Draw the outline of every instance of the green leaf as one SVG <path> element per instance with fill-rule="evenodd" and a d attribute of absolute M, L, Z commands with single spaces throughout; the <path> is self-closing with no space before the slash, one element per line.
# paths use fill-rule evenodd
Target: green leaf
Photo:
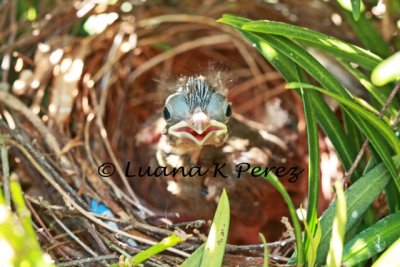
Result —
<path fill-rule="evenodd" d="M 12 199 L 14 203 L 16 210 L 16 211 L 23 226 L 29 241 L 30 242 L 32 242 L 31 246 L 39 248 L 39 244 L 36 238 L 36 234 L 34 229 L 32 225 L 31 216 L 30 212 L 29 211 L 26 206 L 21 186 L 17 180 L 15 174 L 13 174 L 10 178 L 10 187 L 12 195 Z M 40 250 L 36 252 L 39 253 Z"/>
<path fill-rule="evenodd" d="M 176 245 L 184 240 L 183 238 L 174 233 L 170 236 L 165 238 L 156 244 L 141 252 L 131 258 L 126 260 L 126 266 L 135 265 L 136 265 L 143 262 L 148 259 L 152 256 L 156 255 L 165 250 Z"/>
<path fill-rule="evenodd" d="M 381 131 L 385 138 L 389 139 L 390 143 L 394 147 L 396 151 L 400 151 L 400 145 L 394 133 L 390 127 L 387 119 L 385 124 L 384 122 L 375 116 L 379 112 L 375 110 L 366 110 L 365 107 L 360 106 L 358 103 L 355 103 L 335 94 L 328 91 L 322 88 L 314 86 L 310 84 L 306 84 L 302 83 L 301 84 L 295 83 L 290 83 L 285 86 L 289 89 L 301 88 L 305 88 L 315 90 L 327 95 L 333 98 L 340 103 L 346 106 L 363 117 L 374 126 L 377 130 Z"/>
<path fill-rule="evenodd" d="M 400 252 L 400 238 L 398 238 L 397 241 L 392 244 L 373 264 L 372 267 L 377 267 L 396 266 L 400 266 L 400 256 L 399 258 Z"/>
<path fill-rule="evenodd" d="M 319 185 L 320 163 L 319 144 L 317 122 L 315 111 L 313 105 L 313 96 L 316 94 L 300 87 L 300 93 L 303 101 L 303 105 L 306 122 L 309 160 L 308 171 L 308 196 L 307 219 L 305 224 L 308 228 L 307 237 L 305 240 L 305 248 L 307 249 L 307 253 L 310 251 L 309 246 L 309 240 L 313 238 L 317 224 L 318 213 Z M 299 76 L 297 81 L 306 80 L 304 73 L 300 70 L 297 71 L 303 76 Z M 297 65 L 295 69 L 298 69 Z"/>
<path fill-rule="evenodd" d="M 266 34 L 247 32 L 241 29 L 242 25 L 249 25 L 249 20 L 231 15 L 225 15 L 217 21 L 230 25 L 234 27 L 249 39 L 265 58 L 267 58 L 271 63 L 283 76 L 289 82 L 297 81 L 297 77 L 293 63 L 290 50 L 285 55 L 280 51 L 281 47 L 280 46 L 273 37 Z M 318 95 L 313 95 L 314 100 L 313 102 L 318 121 L 325 133 L 326 133 L 333 144 L 345 168 L 349 169 L 356 156 L 357 152 L 354 146 L 344 132 L 344 131 L 336 117 L 322 98 Z M 371 59 L 375 58 L 375 63 L 371 62 L 370 66 L 374 66 L 380 61 L 379 57 L 372 55 Z M 361 170 L 357 166 L 354 176 L 359 177 L 361 176 Z M 308 31 L 307 29 L 299 28 L 302 30 Z M 336 83 L 336 87 L 341 85 Z M 315 40 L 316 44 L 318 39 Z M 301 37 L 304 39 L 307 37 Z M 325 77 L 321 77 L 323 80 Z"/>
<path fill-rule="evenodd" d="M 222 18 L 218 19 L 217 21 L 231 26 L 235 28 L 246 37 L 261 54 L 278 70 L 287 81 L 298 81 L 298 74 L 292 61 L 291 61 L 270 45 L 262 38 L 252 33 L 241 30 L 242 25 L 250 20 L 236 16 L 228 14 L 224 14 Z"/>
<path fill-rule="evenodd" d="M 359 220 L 368 208 L 373 203 L 376 198 L 383 190 L 390 180 L 390 176 L 383 163 L 379 164 L 367 173 L 361 177 L 345 191 L 347 207 L 347 215 L 346 234 L 352 226 Z M 320 219 L 322 230 L 322 237 L 317 256 L 317 265 L 324 264 L 329 247 L 329 241 L 332 234 L 332 225 L 336 209 L 336 201 L 335 199 L 323 214 Z M 392 158 L 398 168 L 400 165 L 400 155 Z"/>
<path fill-rule="evenodd" d="M 302 239 L 301 227 L 296 211 L 296 209 L 288 193 L 282 184 L 275 175 L 271 172 L 268 173 L 266 177 L 261 175 L 265 172 L 262 169 L 258 172 L 253 172 L 253 169 L 251 169 L 250 172 L 263 177 L 267 181 L 272 184 L 280 194 L 288 207 L 295 234 L 296 242 L 296 252 L 298 256 L 297 259 L 297 266 L 303 266 L 304 262 L 304 251 Z"/>
<path fill-rule="evenodd" d="M 351 0 L 352 11 L 354 20 L 357 21 L 359 20 L 361 11 L 361 0 Z"/>
<path fill-rule="evenodd" d="M 355 21 L 351 12 L 344 10 L 343 14 L 346 20 L 350 25 L 357 36 L 365 48 L 378 55 L 382 57 L 388 57 L 391 53 L 390 49 L 388 45 L 385 41 L 380 33 L 376 28 L 374 22 L 371 18 L 367 18 L 367 16 L 363 14 L 360 17 L 358 21 Z"/>
<path fill-rule="evenodd" d="M 307 88 L 319 91 L 325 94 L 330 96 L 341 103 L 341 104 L 345 105 L 355 112 L 361 116 L 365 118 L 365 120 L 373 126 L 381 133 L 385 136 L 383 137 L 388 139 L 388 140 L 396 151 L 400 151 L 400 144 L 397 139 L 394 133 L 389 126 L 389 125 L 384 123 L 379 119 L 375 117 L 369 112 L 364 109 L 358 105 L 341 97 L 321 88 L 312 85 L 291 83 L 287 85 L 287 88 Z M 398 191 L 400 191 L 400 182 L 396 174 L 393 180 L 395 184 Z"/>
<path fill-rule="evenodd" d="M 312 104 L 313 104 L 312 94 L 306 90 L 300 87 L 301 91 L 301 95 L 303 100 L 303 106 L 305 115 L 307 131 L 308 150 L 309 160 L 309 176 L 308 201 L 309 203 L 307 213 L 307 222 L 313 224 L 311 225 L 316 225 L 317 216 L 318 210 L 318 188 L 320 167 L 319 160 L 320 157 L 319 152 L 319 142 L 318 135 L 317 122 L 316 118 L 315 111 Z M 312 227 L 313 230 L 316 227 Z"/>
<path fill-rule="evenodd" d="M 340 63 L 359 81 L 375 100 L 380 104 L 377 108 L 379 110 L 383 107 L 386 101 L 386 100 L 393 88 L 388 86 L 382 87 L 376 87 L 369 79 L 366 74 L 365 74 L 359 70 L 353 67 L 348 63 L 344 62 L 343 60 L 339 60 Z M 392 101 L 392 105 L 389 105 L 387 111 L 390 115 L 395 116 L 397 115 L 398 109 L 395 99 Z"/>
<path fill-rule="evenodd" d="M 319 123 L 324 132 L 328 136 L 335 148 L 341 161 L 346 169 L 350 168 L 356 156 L 357 151 L 344 131 L 335 115 L 322 97 L 318 94 L 313 94 L 313 106 L 316 111 L 316 115 Z M 217 21 L 223 23 L 233 26 L 247 38 L 259 51 L 282 75 L 286 81 L 291 82 L 297 81 L 298 78 L 295 66 L 292 60 L 291 60 L 268 43 L 271 41 L 268 35 L 263 35 L 262 37 L 253 33 L 241 30 L 241 26 L 250 20 L 227 14 Z M 357 177 L 360 177 L 362 173 L 358 166 L 353 174 Z"/>
<path fill-rule="evenodd" d="M 17 178 L 16 174 L 11 174 L 10 179 L 10 186 L 11 196 L 15 209 L 15 213 L 12 213 L 8 206 L 5 205 L 3 195 L 0 189 L 0 242 L 2 247 L 0 252 L 1 256 L 0 261 L 2 266 L 41 266 L 45 267 L 50 266 L 55 266 L 47 259 L 45 259 L 39 243 L 36 236 L 35 231 L 32 225 L 31 214 L 26 206 L 22 190 Z"/>
<path fill-rule="evenodd" d="M 218 19 L 217 22 L 223 23 L 234 27 L 237 28 L 241 28 L 242 25 L 247 22 L 252 21 L 249 19 L 238 16 L 229 14 L 223 14 L 222 18 Z"/>
<path fill-rule="evenodd" d="M 353 15 L 354 20 L 357 21 L 359 20 L 361 12 L 364 12 L 365 8 L 366 7 L 362 4 L 361 0 L 337 0 L 337 1 L 342 7 L 344 9 L 352 13 Z"/>
<path fill-rule="evenodd" d="M 346 222 L 347 218 L 346 213 L 346 202 L 345 197 L 342 186 L 338 180 L 335 184 L 336 194 L 336 200 L 337 204 L 336 209 L 336 215 L 333 222 L 332 229 L 332 236 L 330 242 L 330 246 L 327 258 L 327 267 L 341 267 L 341 260 L 342 256 L 344 239 Z"/>
<path fill-rule="evenodd" d="M 264 246 L 264 254 L 263 267 L 268 267 L 269 265 L 269 253 L 267 243 L 265 238 L 263 234 L 259 233 L 259 236 Z"/>
<path fill-rule="evenodd" d="M 184 261 L 180 266 L 181 267 L 196 267 L 200 266 L 204 251 L 205 247 L 205 244 L 203 244 L 197 248 L 191 255 L 191 256 Z"/>
<path fill-rule="evenodd" d="M 304 225 L 305 232 L 306 232 L 309 238 L 309 244 L 307 247 L 306 253 L 307 257 L 307 266 L 315 266 L 315 264 L 317 257 L 318 246 L 319 246 L 322 234 L 321 229 L 321 227 L 319 221 L 317 221 L 317 225 L 315 234 L 314 236 L 312 235 L 310 230 L 306 222 Z"/>
<path fill-rule="evenodd" d="M 362 48 L 342 41 L 330 36 L 301 27 L 287 24 L 282 22 L 264 20 L 262 21 L 251 21 L 243 24 L 242 29 L 246 31 L 268 34 L 283 36 L 287 38 L 302 41 L 309 45 L 348 61 L 356 63 L 370 70 L 382 61 L 382 59 L 376 55 Z"/>
<path fill-rule="evenodd" d="M 344 248 L 343 259 L 343 263 L 347 266 L 353 266 L 376 255 L 381 252 L 385 250 L 391 244 L 400 237 L 400 229 L 399 225 L 400 217 L 400 212 L 396 212 L 380 220 L 354 237 L 348 242 L 346 244 Z M 391 264 L 390 266 L 395 266 Z"/>
<path fill-rule="evenodd" d="M 215 213 L 213 221 L 207 241 L 205 247 L 200 267 L 206 267 L 220 266 L 222 265 L 228 233 L 229 230 L 230 212 L 229 200 L 226 191 L 224 189 L 221 195 L 217 209 Z"/>
<path fill-rule="evenodd" d="M 397 80 L 400 79 L 400 51 L 399 51 L 388 58 L 379 64 L 373 71 L 371 75 L 371 80 L 375 85 L 380 86 L 384 85 Z"/>
<path fill-rule="evenodd" d="M 323 87 L 336 94 L 350 101 L 354 100 L 349 93 L 324 67 L 305 50 L 291 41 L 283 37 L 270 35 L 270 36 L 263 35 L 264 40 L 268 38 L 268 43 L 283 54 L 290 58 L 318 81 Z M 381 134 L 372 130 L 370 126 L 365 120 L 357 114 L 346 109 L 345 110 L 358 126 L 363 133 L 370 141 L 387 167 L 393 178 L 397 177 L 397 171 L 390 157 L 390 148 L 384 139 L 383 141 Z M 399 154 L 400 147 L 397 143 L 393 148 Z"/>

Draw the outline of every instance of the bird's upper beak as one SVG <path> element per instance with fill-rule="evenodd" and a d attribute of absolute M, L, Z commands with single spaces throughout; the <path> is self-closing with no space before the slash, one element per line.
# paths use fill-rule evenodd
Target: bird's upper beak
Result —
<path fill-rule="evenodd" d="M 192 118 L 193 130 L 194 130 L 198 133 L 203 133 L 207 128 L 210 124 L 210 120 L 206 114 L 204 112 L 200 111 L 193 114 Z"/>
<path fill-rule="evenodd" d="M 199 145 L 203 145 L 211 136 L 225 134 L 227 131 L 227 126 L 223 123 L 219 122 L 215 120 L 211 120 L 203 111 L 198 111 L 194 113 L 189 121 L 182 121 L 174 125 L 169 128 L 168 132 L 173 135 L 180 138 L 187 138 L 193 141 Z"/>

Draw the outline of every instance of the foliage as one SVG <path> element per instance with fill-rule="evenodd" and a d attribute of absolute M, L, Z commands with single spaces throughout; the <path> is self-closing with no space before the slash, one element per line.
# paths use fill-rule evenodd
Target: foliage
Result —
<path fill-rule="evenodd" d="M 296 238 L 296 250 L 290 260 L 300 266 L 328 265 L 337 267 L 341 263 L 352 266 L 368 261 L 375 266 L 386 266 L 398 259 L 400 233 L 398 225 L 400 211 L 400 145 L 398 125 L 392 124 L 398 119 L 400 107 L 398 95 L 390 99 L 399 78 L 400 52 L 392 53 L 393 46 L 382 37 L 368 14 L 368 7 L 360 0 L 337 0 L 343 8 L 343 15 L 359 39 L 363 47 L 352 44 L 318 32 L 285 23 L 265 20 L 255 21 L 233 15 L 224 15 L 219 21 L 236 29 L 277 69 L 288 83 L 287 88 L 296 90 L 302 99 L 306 123 L 309 158 L 308 197 L 307 213 L 303 232 L 294 206 L 288 193 L 276 177 L 270 173 L 265 179 L 279 191 L 288 206 Z M 2 262 L 7 266 L 54 266 L 47 261 L 36 237 L 19 182 L 11 176 L 10 191 L 14 214 L 0 192 L 0 253 Z M 318 219 L 318 209 L 320 170 L 320 150 L 318 136 L 319 126 L 333 145 L 345 171 L 354 170 L 345 178 L 345 182 L 351 181 L 351 185 L 342 193 L 340 185 L 336 186 L 337 197 Z M 228 196 L 224 190 L 221 196 L 208 239 L 181 266 L 222 266 L 229 227 L 230 210 Z M 333 57 L 357 80 L 364 86 L 364 99 L 358 98 L 336 78 L 308 51 L 310 47 Z M 88 15 L 76 24 L 72 30 L 77 36 L 95 36 L 106 29 L 117 19 L 115 13 Z M 19 0 L 15 3 L 17 21 L 28 22 L 36 21 L 40 14 L 56 6 L 57 1 L 49 0 L 46 8 L 37 0 Z M 145 250 L 127 259 L 125 265 L 137 265 L 184 240 L 180 236 L 173 234 Z M 374 201 L 384 193 L 390 213 L 381 218 L 372 218 Z M 364 138 L 370 143 L 359 164 L 354 164 Z M 328 105 L 327 97 L 338 102 L 342 121 Z M 170 44 L 158 39 L 154 47 L 166 51 L 170 51 Z M 398 1 L 391 1 L 388 11 L 399 10 Z M 265 246 L 265 266 L 268 266 L 268 251 Z M 27 34 L 28 30 L 17 34 Z M 112 4 L 117 1 L 105 1 Z"/>
<path fill-rule="evenodd" d="M 315 238 L 321 234 L 316 261 L 318 265 L 340 266 L 341 261 L 350 266 L 369 259 L 386 249 L 400 237 L 394 222 L 398 215 L 400 189 L 399 168 L 400 142 L 394 130 L 396 126 L 391 124 L 398 115 L 399 107 L 398 100 L 389 94 L 396 89 L 394 83 L 399 79 L 398 70 L 399 61 L 397 53 L 384 61 L 381 56 L 388 57 L 388 46 L 380 37 L 372 40 L 363 34 L 368 27 L 373 34 L 378 34 L 365 14 L 366 6 L 360 1 L 339 1 L 351 15 L 352 27 L 357 33 L 366 49 L 311 30 L 279 22 L 265 20 L 255 21 L 232 15 L 225 15 L 217 21 L 233 27 L 252 43 L 267 60 L 279 71 L 289 84 L 287 88 L 295 88 L 303 99 L 307 125 L 310 160 L 309 192 L 306 230 L 302 249 L 297 248 L 292 260 L 297 259 L 297 264 L 302 265 L 304 261 L 303 250 L 307 251 L 308 266 L 314 266 L 314 261 L 311 253 Z M 319 170 L 318 139 L 316 132 L 316 125 L 320 126 L 334 146 L 345 170 L 349 171 L 351 167 L 355 168 L 351 179 L 353 183 L 345 192 L 343 196 L 339 189 L 337 198 L 323 214 L 318 221 L 315 216 L 317 211 Z M 372 101 L 368 102 L 358 99 L 322 66 L 305 48 L 312 47 L 334 57 L 358 80 L 365 86 L 365 92 Z M 388 205 L 392 214 L 371 225 L 363 218 L 381 192 L 386 191 Z M 361 143 L 347 141 L 354 136 L 365 136 L 370 144 L 369 148 L 372 154 L 368 164 L 353 165 Z M 322 96 L 330 97 L 339 103 L 341 112 L 346 117 L 345 124 L 340 123 Z M 390 257 L 396 257 L 395 253 L 386 252 L 384 261 L 388 262 Z M 321 87 L 314 86 L 308 77 L 312 77 Z M 331 236 L 343 238 L 335 241 Z M 329 250 L 330 256 L 325 262 Z M 299 234 L 296 239 L 302 238 Z"/>
<path fill-rule="evenodd" d="M 206 243 L 198 248 L 181 266 L 198 266 L 205 267 L 220 266 L 222 265 L 223 257 L 225 250 L 226 243 L 228 235 L 230 217 L 230 213 L 229 200 L 226 191 L 224 190 L 221 195 L 221 197 L 216 211 L 214 217 L 213 221 L 208 238 Z"/>
<path fill-rule="evenodd" d="M 40 247 L 31 222 L 30 214 L 25 204 L 21 187 L 12 175 L 10 185 L 12 199 L 17 211 L 17 215 L 13 214 L 9 208 L 5 203 L 2 193 L 0 191 L 0 260 L 2 266 L 35 266 L 39 267 L 54 266 L 49 260 L 49 258 L 45 258 Z"/>

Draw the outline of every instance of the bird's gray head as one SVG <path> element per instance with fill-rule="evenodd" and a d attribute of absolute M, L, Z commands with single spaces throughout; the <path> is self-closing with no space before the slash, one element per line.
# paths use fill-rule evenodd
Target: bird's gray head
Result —
<path fill-rule="evenodd" d="M 210 83 L 204 76 L 189 76 L 181 79 L 177 86 L 177 92 L 168 97 L 164 106 L 163 115 L 167 123 L 166 130 L 167 137 L 174 141 L 175 145 L 195 145 L 199 147 L 206 145 L 220 146 L 225 142 L 228 136 L 228 131 L 227 124 L 231 115 L 231 107 L 225 96 L 218 92 L 218 88 Z"/>

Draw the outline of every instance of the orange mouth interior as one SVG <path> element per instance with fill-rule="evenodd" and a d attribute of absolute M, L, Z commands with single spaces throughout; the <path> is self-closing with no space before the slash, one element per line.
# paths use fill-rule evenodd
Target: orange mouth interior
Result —
<path fill-rule="evenodd" d="M 200 134 L 198 133 L 190 127 L 189 127 L 185 126 L 187 127 L 182 127 L 175 130 L 177 132 L 185 132 L 190 134 L 194 137 L 199 141 L 202 141 L 210 132 L 219 130 L 222 128 L 215 126 L 211 126 L 209 127 L 204 131 Z"/>

